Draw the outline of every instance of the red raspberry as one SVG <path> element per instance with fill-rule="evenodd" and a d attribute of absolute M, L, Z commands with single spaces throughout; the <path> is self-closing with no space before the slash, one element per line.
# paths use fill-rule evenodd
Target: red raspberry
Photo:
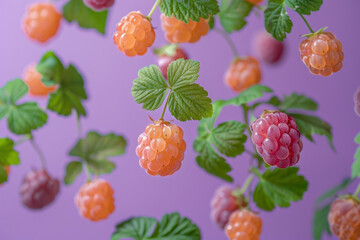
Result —
<path fill-rule="evenodd" d="M 340 41 L 336 38 L 334 34 L 329 32 L 320 32 L 322 33 L 315 34 L 308 38 L 302 41 L 299 48 L 301 54 L 301 58 L 305 65 L 309 67 L 310 72 L 316 75 L 328 76 L 335 72 L 337 72 L 342 68 L 343 64 L 342 62 L 344 58 L 343 47 Z"/>
<path fill-rule="evenodd" d="M 20 191 L 21 198 L 24 205 L 31 209 L 40 209 L 52 203 L 55 199 L 60 189 L 60 184 L 58 180 L 53 178 L 48 174 L 46 170 L 35 170 L 37 171 L 32 171 L 26 175 L 21 186 Z"/>
<path fill-rule="evenodd" d="M 276 40 L 268 33 L 264 31 L 258 33 L 254 42 L 254 47 L 255 51 L 260 58 L 261 59 L 266 62 L 270 64 L 275 63 L 279 61 L 283 55 L 284 49 L 284 43 Z"/>
<path fill-rule="evenodd" d="M 217 223 L 219 227 L 223 229 L 228 222 L 230 215 L 239 208 L 237 204 L 237 200 L 236 199 L 232 194 L 233 190 L 231 187 L 227 186 L 223 186 L 216 191 L 214 196 L 211 202 L 211 206 L 212 210 L 211 213 L 211 217 L 215 223 Z"/>
<path fill-rule="evenodd" d="M 229 240 L 259 240 L 262 230 L 262 221 L 260 217 L 254 213 L 248 210 L 244 209 L 242 210 L 238 210 L 232 213 L 230 217 L 229 222 L 225 228 L 225 232 Z"/>
<path fill-rule="evenodd" d="M 118 48 L 121 51 L 126 55 L 130 57 L 133 57 L 137 55 L 144 55 L 147 51 L 148 48 L 152 46 L 155 40 L 155 32 L 149 20 L 139 12 L 130 12 L 127 16 L 123 17 L 116 27 L 116 31 L 113 36 L 114 43 Z"/>
<path fill-rule="evenodd" d="M 301 136 L 294 118 L 280 111 L 275 111 L 273 112 L 269 112 L 265 114 L 260 118 L 256 120 L 251 124 L 252 136 L 252 141 L 256 146 L 257 151 L 263 158 L 266 163 L 272 166 L 276 166 L 280 168 L 286 168 L 295 165 L 299 160 L 303 145 L 300 136 Z"/>
<path fill-rule="evenodd" d="M 165 79 L 167 79 L 167 70 L 170 63 L 174 61 L 179 59 L 184 58 L 185 60 L 188 59 L 187 55 L 181 48 L 177 48 L 175 54 L 171 56 L 172 55 L 160 54 L 158 58 L 158 65 Z"/>
<path fill-rule="evenodd" d="M 102 179 L 98 179 L 87 183 L 81 187 L 79 191 L 75 197 L 75 202 L 78 208 L 80 213 L 83 217 L 95 222 L 101 220 L 105 219 L 115 210 L 114 200 L 113 196 L 114 192 L 110 184 L 106 181 Z"/>
<path fill-rule="evenodd" d="M 55 6 L 51 3 L 35 3 L 30 6 L 27 11 L 24 18 L 23 24 L 23 28 L 26 35 L 30 38 L 38 41 L 43 43 L 47 41 L 54 36 L 55 36 L 59 28 L 62 15 L 56 10 Z"/>
<path fill-rule="evenodd" d="M 163 176 L 171 175 L 180 169 L 182 160 L 184 159 L 184 153 L 187 145 L 183 139 L 183 132 L 180 127 L 163 120 L 159 120 L 147 126 L 144 133 L 141 134 L 138 139 L 139 144 L 136 149 L 137 156 L 140 157 L 139 163 L 141 167 L 145 169 L 148 174 L 154 176 L 158 175 Z"/>
<path fill-rule="evenodd" d="M 331 232 L 341 240 L 360 240 L 360 203 L 352 198 L 344 199 L 346 198 L 339 198 L 334 201 L 331 206 L 329 215 L 328 219 L 330 226 Z"/>
<path fill-rule="evenodd" d="M 109 8 L 114 5 L 114 0 L 83 0 L 84 4 L 96 11 L 101 11 Z"/>
<path fill-rule="evenodd" d="M 355 107 L 354 110 L 355 108 L 355 112 L 360 118 L 360 88 L 358 88 L 354 95 L 354 103 Z"/>
<path fill-rule="evenodd" d="M 186 42 L 194 43 L 200 40 L 200 38 L 208 33 L 209 29 L 208 20 L 200 18 L 200 22 L 196 22 L 191 20 L 187 23 L 183 22 L 179 20 L 174 17 L 168 17 L 164 14 L 161 14 L 161 22 L 162 28 L 165 32 L 165 36 L 167 41 L 171 43 L 188 43 Z"/>
<path fill-rule="evenodd" d="M 55 86 L 49 87 L 45 86 L 42 82 L 41 80 L 42 76 L 40 73 L 38 73 L 35 67 L 35 64 L 31 64 L 33 65 L 28 66 L 25 71 L 23 76 L 24 82 L 28 85 L 29 89 L 29 93 L 34 96 L 46 96 L 50 93 L 54 91 L 55 91 L 56 87 Z"/>
<path fill-rule="evenodd" d="M 260 5 L 261 4 L 263 0 L 245 0 L 248 2 L 253 4 L 254 5 Z"/>
<path fill-rule="evenodd" d="M 247 57 L 243 58 L 237 58 L 232 62 L 227 71 L 225 77 L 225 83 L 230 87 L 236 92 L 241 92 L 253 85 L 258 84 L 261 80 L 261 71 L 259 63 L 255 58 L 251 57 Z"/>

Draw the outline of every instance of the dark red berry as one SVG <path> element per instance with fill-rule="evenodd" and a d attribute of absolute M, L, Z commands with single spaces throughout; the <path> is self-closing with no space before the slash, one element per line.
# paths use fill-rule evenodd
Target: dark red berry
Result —
<path fill-rule="evenodd" d="M 268 63 L 272 64 L 278 62 L 282 58 L 284 51 L 284 43 L 276 40 L 268 33 L 264 31 L 263 31 L 256 36 L 254 47 L 256 52 L 260 59 Z"/>

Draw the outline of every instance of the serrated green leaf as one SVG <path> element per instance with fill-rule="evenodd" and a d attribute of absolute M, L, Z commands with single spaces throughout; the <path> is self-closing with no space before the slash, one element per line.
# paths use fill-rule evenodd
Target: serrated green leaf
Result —
<path fill-rule="evenodd" d="M 346 179 L 345 179 L 338 185 L 330 189 L 320 196 L 317 200 L 315 204 L 315 207 L 317 207 L 326 200 L 333 198 L 337 195 L 338 192 L 346 188 L 352 181 L 352 180 L 348 178 Z"/>
<path fill-rule="evenodd" d="M 0 166 L 0 184 L 1 184 L 7 181 L 8 179 L 8 175 L 6 170 L 1 164 Z"/>
<path fill-rule="evenodd" d="M 275 39 L 279 41 L 283 41 L 286 37 L 286 33 L 290 33 L 292 28 L 293 24 L 288 15 L 286 8 L 285 0 L 269 0 L 267 8 L 264 13 L 265 15 L 265 25 L 266 29 Z"/>
<path fill-rule="evenodd" d="M 178 19 L 186 23 L 188 23 L 190 19 L 194 21 L 199 22 L 200 18 L 207 19 L 211 16 L 216 14 L 219 12 L 219 8 L 217 0 L 162 0 L 160 6 L 160 11 L 169 17 L 173 16 Z"/>
<path fill-rule="evenodd" d="M 73 183 L 77 177 L 81 174 L 83 165 L 82 164 L 80 161 L 73 161 L 69 163 L 66 168 L 66 174 L 64 178 L 64 183 L 67 185 L 69 185 Z"/>
<path fill-rule="evenodd" d="M 284 96 L 284 98 L 280 105 L 278 106 L 281 110 L 296 109 L 301 109 L 305 110 L 314 111 L 318 109 L 318 104 L 312 99 L 304 95 L 294 93 L 288 96 Z"/>
<path fill-rule="evenodd" d="M 178 60 L 171 62 L 169 65 L 167 73 L 168 75 L 168 81 L 171 89 L 175 89 L 195 82 L 198 79 L 199 75 L 200 67 L 200 63 L 197 61 L 192 60 L 178 59 Z"/>
<path fill-rule="evenodd" d="M 16 79 L 6 83 L 4 87 L 0 89 L 0 107 L 4 105 L 13 105 L 20 99 L 26 95 L 28 91 L 28 86 L 20 79 Z"/>
<path fill-rule="evenodd" d="M 20 163 L 19 154 L 15 149 L 14 151 L 14 142 L 11 140 L 7 138 L 0 138 L 0 165 L 5 166 L 13 165 L 17 165 Z"/>
<path fill-rule="evenodd" d="M 243 28 L 246 24 L 247 23 L 245 19 L 250 13 L 253 8 L 253 4 L 245 0 L 221 0 L 221 9 L 219 15 L 220 22 L 226 32 L 230 33 L 234 31 L 237 31 Z"/>
<path fill-rule="evenodd" d="M 49 87 L 61 82 L 62 77 L 64 69 L 64 67 L 62 63 L 58 57 L 56 56 L 54 52 L 50 51 L 46 53 L 45 53 L 38 64 L 37 63 L 36 69 L 42 76 L 41 80 L 44 84 L 45 85 Z"/>
<path fill-rule="evenodd" d="M 259 181 L 254 192 L 254 200 L 257 206 L 262 209 L 268 211 L 272 211 L 276 206 L 283 207 L 289 207 L 292 201 L 298 201 L 302 199 L 305 192 L 307 191 L 308 183 L 302 175 L 298 175 L 299 168 L 292 167 L 284 169 L 275 168 L 274 170 L 268 169 L 263 175 L 256 169 L 252 169 L 258 177 Z"/>
<path fill-rule="evenodd" d="M 320 10 L 320 8 L 323 2 L 323 0 L 285 0 L 287 6 L 296 11 L 302 14 L 308 15 L 312 14 L 310 13 L 312 12 Z"/>
<path fill-rule="evenodd" d="M 329 204 L 320 209 L 316 210 L 313 219 L 313 234 L 314 240 L 321 240 L 323 233 L 325 232 L 329 235 L 331 235 L 331 233 L 328 221 L 328 216 L 330 209 L 330 204 Z"/>
<path fill-rule="evenodd" d="M 74 21 L 78 23 L 80 27 L 87 29 L 96 29 L 100 34 L 105 34 L 105 30 L 108 11 L 106 10 L 98 12 L 93 10 L 85 5 L 82 0 L 71 0 L 63 6 L 63 17 L 70 23 Z"/>
<path fill-rule="evenodd" d="M 133 81 L 133 86 L 131 90 L 132 95 L 137 103 L 142 104 L 144 109 L 151 110 L 156 110 L 161 106 L 165 99 L 167 95 L 169 89 L 167 84 L 159 69 L 156 65 L 150 65 L 152 66 L 142 68 L 138 73 L 138 78 Z"/>
<path fill-rule="evenodd" d="M 131 218 L 121 223 L 116 226 L 116 230 L 113 234 L 111 238 L 111 240 L 130 239 L 138 240 L 142 240 L 149 239 L 148 236 L 149 237 L 153 230 L 156 225 L 157 227 L 157 220 L 153 218 L 147 217 L 138 217 L 134 218 Z"/>

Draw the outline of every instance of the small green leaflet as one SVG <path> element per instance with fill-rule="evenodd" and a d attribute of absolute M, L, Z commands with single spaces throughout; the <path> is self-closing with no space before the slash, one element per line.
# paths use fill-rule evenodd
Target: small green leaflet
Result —
<path fill-rule="evenodd" d="M 173 16 L 179 20 L 184 21 L 182 22 L 188 23 L 190 19 L 194 21 L 199 22 L 200 18 L 207 19 L 211 16 L 215 15 L 219 12 L 219 8 L 217 0 L 162 0 L 160 6 L 160 11 L 169 17 Z"/>
<path fill-rule="evenodd" d="M 201 238 L 200 230 L 190 219 L 181 217 L 179 213 L 171 213 L 163 216 L 160 222 L 153 218 L 147 217 L 141 217 L 131 218 L 121 223 L 116 226 L 116 231 L 112 234 L 111 240 L 129 239 L 140 240 L 200 240 Z"/>
<path fill-rule="evenodd" d="M 231 33 L 231 32 L 241 30 L 246 24 L 247 23 L 245 19 L 250 13 L 253 9 L 254 5 L 245 0 L 221 0 L 221 3 L 219 16 L 220 22 L 226 32 Z"/>
<path fill-rule="evenodd" d="M 64 178 L 64 183 L 67 185 L 69 185 L 73 183 L 77 177 L 81 174 L 82 170 L 82 162 L 78 161 L 71 161 L 66 167 L 66 174 Z"/>
<path fill-rule="evenodd" d="M 4 166 L 0 165 L 0 184 L 1 184 L 7 181 L 8 179 L 8 175 L 6 169 L 5 170 Z"/>
<path fill-rule="evenodd" d="M 63 15 L 66 20 L 70 23 L 74 21 L 78 23 L 80 27 L 87 29 L 96 29 L 100 34 L 105 34 L 105 30 L 108 11 L 106 10 L 98 12 L 91 9 L 84 4 L 82 0 L 71 0 L 63 6 Z"/>
<path fill-rule="evenodd" d="M 354 158 L 355 160 L 352 166 L 352 178 L 360 177 L 360 146 L 357 148 Z M 360 145 L 360 137 L 360 133 L 356 136 L 355 140 L 355 144 L 356 143 Z"/>
<path fill-rule="evenodd" d="M 291 167 L 290 168 L 282 169 L 277 168 L 273 169 L 268 169 L 265 173 L 261 174 L 258 169 L 254 168 L 252 170 L 259 180 L 253 195 L 256 205 L 260 208 L 267 211 L 272 211 L 276 206 L 283 207 L 289 207 L 292 201 L 297 201 L 301 200 L 308 187 L 308 183 L 302 175 L 298 175 L 299 168 Z"/>
<path fill-rule="evenodd" d="M 312 99 L 304 95 L 299 94 L 295 93 L 292 93 L 292 94 L 288 96 L 284 96 L 284 98 L 282 102 L 278 106 L 278 108 L 282 110 L 295 109 L 300 109 L 305 110 L 314 111 L 318 109 L 318 104 Z"/>
<path fill-rule="evenodd" d="M 41 80 L 44 84 L 45 85 L 49 87 L 61 82 L 62 77 L 63 75 L 64 67 L 62 63 L 55 53 L 51 51 L 45 53 L 36 67 L 36 69 L 42 76 Z"/>
<path fill-rule="evenodd" d="M 320 196 L 317 200 L 315 204 L 315 207 L 318 208 L 324 201 L 329 200 L 330 200 L 329 202 L 342 190 L 346 188 L 352 181 L 351 179 L 347 178 L 346 178 L 339 184 L 330 189 Z"/>
<path fill-rule="evenodd" d="M 46 113 L 34 102 L 29 102 L 22 104 L 17 104 L 18 100 L 25 96 L 28 91 L 27 85 L 20 79 L 15 79 L 15 80 L 8 82 L 4 87 L 0 89 L 0 119 L 7 117 L 8 126 L 11 132 L 18 134 L 27 134 L 34 130 L 39 128 L 43 126 L 47 121 L 48 117 Z"/>
<path fill-rule="evenodd" d="M 285 0 L 287 6 L 294 10 L 302 14 L 309 15 L 312 13 L 310 12 L 318 11 L 323 3 L 323 0 Z"/>
<path fill-rule="evenodd" d="M 160 48 L 156 48 L 153 50 L 156 55 L 160 56 L 164 55 L 169 57 L 173 57 L 176 53 L 177 48 L 178 50 L 178 45 L 176 44 L 169 44 L 167 45 L 166 45 Z"/>
<path fill-rule="evenodd" d="M 266 29 L 275 39 L 279 41 L 283 41 L 286 37 L 286 33 L 290 33 L 292 28 L 293 24 L 288 15 L 286 8 L 285 0 L 269 0 L 267 8 L 264 13 L 265 13 L 265 25 Z"/>
<path fill-rule="evenodd" d="M 313 234 L 314 240 L 321 240 L 324 232 L 326 232 L 330 237 L 331 233 L 330 228 L 328 221 L 328 216 L 330 209 L 330 204 L 329 204 L 317 210 L 316 209 L 313 219 Z"/>
<path fill-rule="evenodd" d="M 14 151 L 14 142 L 11 140 L 7 138 L 0 138 L 0 184 L 6 182 L 8 178 L 6 169 L 4 168 L 7 166 L 13 165 L 17 165 L 20 163 L 19 154 L 15 149 Z"/>

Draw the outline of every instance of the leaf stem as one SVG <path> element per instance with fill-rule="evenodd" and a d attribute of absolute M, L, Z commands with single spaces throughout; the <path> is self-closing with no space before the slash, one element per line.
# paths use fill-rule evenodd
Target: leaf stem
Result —
<path fill-rule="evenodd" d="M 359 184 L 354 194 L 353 195 L 354 197 L 358 197 L 360 193 L 360 184 Z"/>
<path fill-rule="evenodd" d="M 31 134 L 29 139 L 32 146 L 37 153 L 40 159 L 41 163 L 43 169 L 46 170 L 47 166 L 46 168 L 46 162 L 43 152 L 42 152 L 40 147 L 39 146 L 35 141 L 33 135 L 32 136 Z"/>
<path fill-rule="evenodd" d="M 296 11 L 301 17 L 307 26 L 311 33 L 315 33 L 314 32 L 310 25 L 303 15 L 304 14 L 302 14 L 297 11 Z"/>
<path fill-rule="evenodd" d="M 157 0 L 153 6 L 147 17 L 150 21 L 152 20 L 151 17 L 155 10 L 158 5 L 160 4 L 161 0 Z"/>
<path fill-rule="evenodd" d="M 168 103 L 169 99 L 170 94 L 167 98 L 164 108 L 162 114 L 160 118 L 161 120 L 165 120 L 163 118 L 166 110 L 167 108 Z"/>
<path fill-rule="evenodd" d="M 237 49 L 234 43 L 227 33 L 224 31 L 220 29 L 215 27 L 214 30 L 222 36 L 227 42 L 231 49 L 233 53 L 235 58 L 238 58 L 239 56 Z"/>
<path fill-rule="evenodd" d="M 243 194 L 244 194 L 251 184 L 253 180 L 254 176 L 254 174 L 250 174 L 252 175 L 249 175 L 245 182 L 240 190 L 240 193 Z"/>
<path fill-rule="evenodd" d="M 77 111 L 76 113 L 76 119 L 78 131 L 79 138 L 81 141 L 81 138 L 83 141 L 83 145 L 82 143 L 83 149 L 84 154 L 86 151 L 86 138 L 83 139 L 82 138 L 82 128 L 81 121 L 80 117 L 81 117 L 79 113 Z M 87 163 L 86 160 L 86 156 L 81 157 L 83 158 L 87 177 L 87 181 L 90 182 L 92 181 L 92 177 Z"/>
<path fill-rule="evenodd" d="M 15 146 L 20 145 L 28 140 L 32 139 L 31 138 L 31 135 L 29 134 L 25 134 L 27 135 L 24 135 L 21 139 L 16 142 L 15 141 Z"/>

